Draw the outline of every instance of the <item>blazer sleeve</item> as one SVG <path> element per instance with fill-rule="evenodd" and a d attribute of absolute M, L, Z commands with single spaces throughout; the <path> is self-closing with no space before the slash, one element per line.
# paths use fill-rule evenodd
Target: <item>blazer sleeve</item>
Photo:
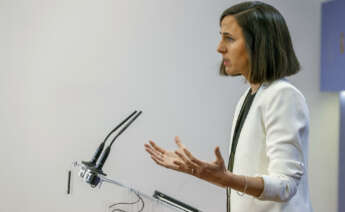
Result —
<path fill-rule="evenodd" d="M 290 86 L 275 90 L 266 98 L 263 112 L 264 127 L 266 132 L 266 154 L 269 160 L 268 167 L 268 175 L 261 175 L 264 181 L 264 189 L 262 194 L 257 198 L 263 200 L 269 200 L 281 202 L 285 202 L 291 199 L 295 194 L 301 178 L 303 176 L 305 167 L 304 162 L 304 149 L 308 145 L 304 145 L 308 142 L 309 126 L 309 114 L 306 102 L 302 94 L 296 89 Z"/>

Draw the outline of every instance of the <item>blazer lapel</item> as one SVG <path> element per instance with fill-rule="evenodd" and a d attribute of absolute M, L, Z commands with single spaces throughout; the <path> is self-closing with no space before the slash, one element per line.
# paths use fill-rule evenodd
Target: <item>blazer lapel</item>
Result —
<path fill-rule="evenodd" d="M 230 157 L 232 143 L 233 139 L 234 130 L 237 123 L 237 120 L 241 109 L 244 102 L 246 96 L 250 89 L 250 86 L 241 97 L 236 107 L 234 115 L 232 124 L 231 131 L 229 150 L 229 155 Z M 260 95 L 260 91 L 265 88 L 268 84 L 269 83 L 263 83 L 258 89 L 255 97 L 252 103 L 252 107 L 251 105 L 252 108 L 254 104 L 255 106 L 255 102 L 259 95 Z M 239 136 L 239 140 L 240 139 L 243 129 L 244 131 L 245 124 L 244 122 L 243 127 Z M 251 111 L 249 111 L 248 116 L 250 112 Z"/>
<path fill-rule="evenodd" d="M 238 116 L 242 107 L 245 98 L 247 93 L 249 92 L 250 88 L 251 87 L 247 88 L 243 95 L 241 96 L 239 101 L 237 105 L 236 106 L 236 107 L 232 123 L 230 139 L 229 146 L 229 151 L 228 153 L 230 157 L 232 143 L 233 139 L 233 135 L 235 127 L 237 122 Z"/>

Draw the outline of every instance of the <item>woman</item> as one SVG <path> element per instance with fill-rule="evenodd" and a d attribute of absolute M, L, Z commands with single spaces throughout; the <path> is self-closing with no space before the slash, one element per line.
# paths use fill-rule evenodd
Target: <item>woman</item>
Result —
<path fill-rule="evenodd" d="M 224 11 L 220 19 L 220 33 L 222 37 L 217 50 L 222 55 L 223 59 L 220 69 L 221 75 L 242 76 L 249 82 L 250 86 L 240 99 L 236 108 L 231 132 L 229 165 L 226 167 L 218 146 L 215 149 L 216 161 L 209 163 L 195 158 L 176 136 L 175 140 L 179 150 L 173 151 L 164 150 L 152 141 L 144 146 L 146 150 L 157 164 L 177 171 L 186 173 L 227 189 L 227 211 L 238 212 L 258 211 L 267 212 L 307 212 L 312 211 L 309 196 L 307 175 L 308 151 L 309 119 L 308 109 L 303 95 L 292 85 L 284 77 L 298 73 L 300 66 L 293 48 L 289 32 L 284 19 L 275 8 L 267 4 L 255 1 L 237 4 Z"/>

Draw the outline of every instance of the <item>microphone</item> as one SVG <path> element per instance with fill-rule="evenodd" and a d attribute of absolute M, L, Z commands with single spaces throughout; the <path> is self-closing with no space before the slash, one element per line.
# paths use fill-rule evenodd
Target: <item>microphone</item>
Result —
<path fill-rule="evenodd" d="M 106 175 L 102 169 L 110 153 L 112 145 L 119 136 L 137 119 L 137 117 L 141 115 L 142 111 L 136 112 L 138 111 L 135 111 L 125 119 L 118 125 L 105 137 L 104 141 L 100 144 L 95 153 L 92 159 L 88 162 L 82 161 L 82 165 L 80 168 L 79 176 L 83 178 L 85 182 L 91 185 L 91 187 L 95 187 L 99 184 L 100 180 L 101 180 L 99 175 L 107 176 Z M 135 115 L 120 131 L 113 139 L 111 143 L 105 150 L 103 153 L 101 158 L 99 159 L 104 148 L 105 144 L 107 140 L 110 136 L 112 134 L 119 128 L 129 120 L 133 115 Z"/>
<path fill-rule="evenodd" d="M 107 140 L 111 135 L 114 132 L 126 122 L 136 113 L 138 112 L 136 110 L 131 114 L 119 124 L 111 131 L 108 134 L 105 138 L 103 142 L 100 144 L 95 153 L 91 161 L 86 161 L 88 162 L 82 161 L 82 165 L 83 164 L 89 167 L 93 167 L 95 166 L 98 159 L 102 152 L 104 147 Z"/>
<path fill-rule="evenodd" d="M 102 171 L 102 169 L 104 164 L 110 153 L 111 147 L 112 145 L 119 136 L 135 121 L 137 117 L 141 115 L 142 111 L 138 111 L 140 112 L 136 114 L 133 119 L 130 120 L 120 131 L 113 139 L 111 143 L 106 149 L 103 153 L 101 158 L 99 160 L 95 168 L 99 173 L 105 176 L 107 175 Z"/>

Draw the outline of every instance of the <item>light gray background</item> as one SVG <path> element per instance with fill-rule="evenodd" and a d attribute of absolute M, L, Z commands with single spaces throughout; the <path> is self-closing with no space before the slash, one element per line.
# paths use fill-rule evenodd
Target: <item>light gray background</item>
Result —
<path fill-rule="evenodd" d="M 3 164 L 0 174 L 0 211 L 34 212 L 59 211 L 105 211 L 108 204 L 122 199 L 128 195 L 113 185 L 106 185 L 100 190 L 90 188 L 74 175 L 72 179 L 72 195 L 66 196 L 67 172 L 74 160 L 88 160 L 109 130 L 136 108 L 145 112 L 120 138 L 113 148 L 104 169 L 112 178 L 150 194 L 156 189 L 173 196 L 207 212 L 225 211 L 225 190 L 191 177 L 156 166 L 144 151 L 143 145 L 149 139 L 153 139 L 166 148 L 176 148 L 173 139 L 177 134 L 194 154 L 205 160 L 214 160 L 213 148 L 218 145 L 226 158 L 232 117 L 237 101 L 248 85 L 242 78 L 226 78 L 218 76 L 218 67 L 222 57 L 215 51 L 219 40 L 219 17 L 222 11 L 238 1 L 152 0 L 0 0 L 0 137 L 1 143 L 0 160 Z M 301 73 L 289 79 L 305 94 L 311 113 L 309 175 L 312 203 L 315 211 L 336 211 L 337 204 L 338 144 L 339 111 L 338 93 L 321 93 L 319 89 L 321 0 L 266 1 L 278 8 L 286 19 L 290 29 L 296 51 L 302 66 Z"/>

